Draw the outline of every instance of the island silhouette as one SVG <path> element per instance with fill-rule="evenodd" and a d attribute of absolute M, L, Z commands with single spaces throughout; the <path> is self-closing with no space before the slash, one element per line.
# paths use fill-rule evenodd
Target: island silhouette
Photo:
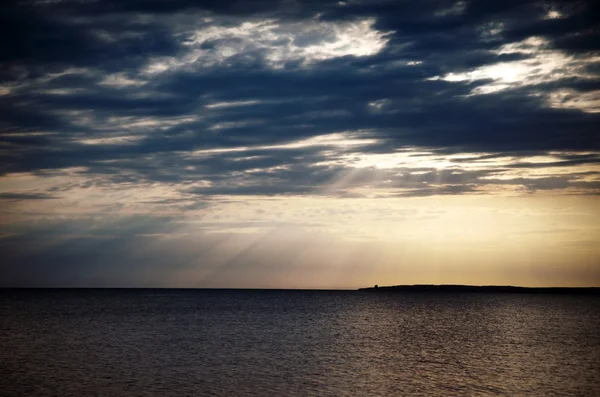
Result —
<path fill-rule="evenodd" d="M 409 292 L 446 293 L 450 292 L 471 293 L 531 293 L 554 294 L 572 294 L 595 295 L 600 295 L 600 287 L 532 287 L 487 285 L 487 286 L 462 285 L 446 284 L 439 285 L 429 284 L 416 284 L 414 285 L 403 285 L 383 286 L 375 285 L 372 287 L 359 288 L 358 291 L 375 292 Z"/>

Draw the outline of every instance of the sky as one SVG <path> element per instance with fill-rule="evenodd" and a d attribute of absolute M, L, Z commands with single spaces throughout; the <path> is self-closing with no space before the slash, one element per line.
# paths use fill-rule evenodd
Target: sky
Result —
<path fill-rule="evenodd" d="M 455 284 L 545 286 L 600 286 L 600 3 L 593 1 L 448 1 L 444 0 L 244 1 L 29 0 L 2 3 L 0 19 L 0 286 L 73 287 L 336 288 L 407 284 Z"/>

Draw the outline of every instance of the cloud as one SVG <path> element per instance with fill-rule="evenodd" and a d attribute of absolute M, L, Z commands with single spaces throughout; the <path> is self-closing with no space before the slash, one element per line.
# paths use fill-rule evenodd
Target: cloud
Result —
<path fill-rule="evenodd" d="M 115 227 L 126 227 L 117 220 L 145 216 L 167 226 L 148 227 L 125 238 L 134 241 L 182 232 L 166 227 L 180 218 L 203 218 L 211 227 L 201 233 L 258 233 L 261 219 L 216 219 L 241 214 L 257 200 L 269 208 L 274 201 L 300 199 L 345 201 L 378 200 L 449 200 L 460 197 L 595 197 L 600 190 L 599 89 L 598 5 L 593 1 L 549 2 L 507 0 L 502 2 L 434 0 L 414 2 L 395 1 L 301 2 L 278 1 L 158 2 L 105 0 L 90 2 L 14 2 L 3 7 L 0 64 L 0 187 L 2 236 L 30 236 L 29 244 L 41 240 L 42 223 L 60 217 L 72 226 L 81 220 L 80 240 L 93 247 L 101 239 L 117 253 L 125 246 L 91 231 L 95 217 L 115 217 Z M 356 224 L 349 233 L 367 237 L 373 231 Z M 341 229 L 351 213 L 322 228 Z M 286 223 L 291 214 L 278 209 L 279 221 Z M 317 228 L 314 218 L 306 228 Z M 47 230 L 62 228 L 54 222 Z"/>
<path fill-rule="evenodd" d="M 53 199 L 57 197 L 51 195 L 43 193 L 18 193 L 6 192 L 4 193 L 0 193 L 0 200 L 42 200 Z"/>
<path fill-rule="evenodd" d="M 526 57 L 520 60 L 502 61 L 494 64 L 482 66 L 466 72 L 458 73 L 451 72 L 443 76 L 435 76 L 428 79 L 435 80 L 442 80 L 450 82 L 472 82 L 480 80 L 492 81 L 490 83 L 479 85 L 472 90 L 470 95 L 480 95 L 527 86 L 536 86 L 565 79 L 578 79 L 586 81 L 594 81 L 597 77 L 594 73 L 589 71 L 590 66 L 600 63 L 600 57 L 593 55 L 582 57 L 569 56 L 562 52 L 545 48 L 551 43 L 541 37 L 530 37 L 520 42 L 505 44 L 494 51 L 497 55 L 512 54 L 522 54 Z M 596 90 L 583 94 L 576 93 L 583 96 L 576 99 L 574 90 L 560 90 L 545 92 L 535 92 L 531 94 L 545 96 L 551 107 L 579 109 L 585 112 L 596 112 L 600 104 L 599 100 L 600 90 Z"/>
<path fill-rule="evenodd" d="M 344 56 L 360 57 L 374 55 L 383 49 L 387 41 L 384 34 L 373 29 L 374 19 L 340 22 L 320 21 L 316 19 L 298 22 L 271 20 L 245 21 L 238 24 L 230 22 L 233 26 L 221 25 L 212 17 L 206 17 L 204 23 L 189 32 L 179 33 L 184 36 L 180 44 L 184 49 L 180 56 L 152 59 L 143 72 L 151 75 L 184 69 L 202 72 L 204 68 L 226 67 L 240 63 L 254 64 L 259 61 L 271 68 L 282 68 L 291 63 L 298 62 L 305 67 L 317 62 Z"/>

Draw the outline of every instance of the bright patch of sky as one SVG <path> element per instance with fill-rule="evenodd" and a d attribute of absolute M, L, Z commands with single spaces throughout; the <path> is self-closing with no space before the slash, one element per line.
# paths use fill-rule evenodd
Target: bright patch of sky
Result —
<path fill-rule="evenodd" d="M 181 42 L 183 53 L 180 57 L 166 57 L 153 59 L 144 70 L 150 75 L 184 68 L 197 69 L 216 67 L 225 67 L 232 63 L 263 59 L 273 69 L 281 68 L 291 62 L 298 62 L 305 67 L 317 62 L 345 56 L 360 57 L 374 55 L 383 49 L 387 42 L 386 33 L 374 29 L 375 19 L 366 18 L 361 20 L 339 22 L 314 20 L 299 22 L 285 22 L 274 20 L 268 20 L 252 22 L 243 22 L 233 26 L 222 26 L 215 24 L 201 26 L 186 34 Z"/>
<path fill-rule="evenodd" d="M 476 87 L 471 91 L 471 95 L 481 95 L 528 86 L 533 86 L 569 78 L 577 78 L 592 81 L 596 79 L 596 75 L 588 71 L 591 66 L 600 65 L 600 57 L 591 55 L 579 57 L 568 55 L 560 51 L 551 49 L 547 40 L 542 37 L 531 37 L 522 41 L 503 45 L 494 51 L 497 55 L 512 54 L 520 54 L 526 57 L 525 59 L 487 65 L 465 71 L 448 73 L 442 76 L 434 76 L 428 80 L 442 80 L 450 82 L 473 82 L 483 80 L 490 80 L 490 82 Z M 576 98 L 564 90 L 544 93 L 551 107 L 560 108 L 572 108 L 587 112 L 596 112 L 600 107 L 599 90 L 584 94 L 585 98 Z"/>

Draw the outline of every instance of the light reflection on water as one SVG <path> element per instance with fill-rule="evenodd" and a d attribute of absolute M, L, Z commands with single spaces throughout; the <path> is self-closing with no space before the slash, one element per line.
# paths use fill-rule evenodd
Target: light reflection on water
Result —
<path fill-rule="evenodd" d="M 596 297 L 504 294 L 461 294 L 377 293 L 346 291 L 170 290 L 5 290 L 0 293 L 0 389 L 4 396 L 60 395 L 139 396 L 161 395 L 252 396 L 278 395 L 335 396 L 400 395 L 595 395 L 600 388 L 600 299 Z"/>

